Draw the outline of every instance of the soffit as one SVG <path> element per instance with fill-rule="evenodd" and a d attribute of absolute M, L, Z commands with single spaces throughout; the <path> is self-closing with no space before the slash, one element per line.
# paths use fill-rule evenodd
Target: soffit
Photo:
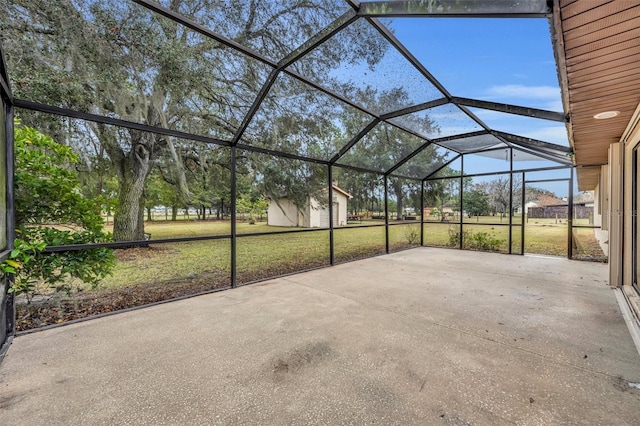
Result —
<path fill-rule="evenodd" d="M 566 107 L 571 118 L 569 129 L 575 156 L 575 163 L 578 167 L 579 189 L 592 189 L 598 182 L 593 169 L 581 170 L 580 166 L 600 165 L 607 162 L 607 151 L 610 144 L 619 142 L 640 100 L 640 3 L 634 0 L 591 1 L 559 0 L 556 5 L 555 14 L 556 47 Z M 604 120 L 595 120 L 593 115 L 605 111 L 621 111 L 617 117 Z"/>

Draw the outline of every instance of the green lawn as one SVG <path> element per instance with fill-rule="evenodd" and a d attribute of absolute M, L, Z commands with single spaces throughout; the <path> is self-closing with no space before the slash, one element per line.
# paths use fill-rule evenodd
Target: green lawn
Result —
<path fill-rule="evenodd" d="M 213 277 L 225 285 L 229 283 L 231 267 L 230 239 L 223 239 L 175 243 L 153 244 L 153 240 L 186 237 L 229 235 L 231 226 L 228 221 L 147 222 L 145 230 L 151 235 L 151 245 L 147 248 L 116 250 L 117 264 L 112 276 L 103 281 L 102 288 L 115 288 L 151 283 L 172 283 L 186 279 Z M 274 235 L 252 236 L 243 237 L 242 234 L 295 230 L 300 228 L 270 227 L 264 221 L 252 225 L 246 222 L 238 222 L 237 227 L 237 275 L 239 284 L 329 264 L 329 232 L 325 230 Z M 364 258 L 385 253 L 385 230 L 384 226 L 366 227 L 361 225 L 382 224 L 382 221 L 363 221 L 334 231 L 335 262 L 341 262 Z M 548 219 L 534 219 L 526 225 L 526 253 L 566 256 L 567 236 L 567 224 Z M 463 224 L 464 248 L 472 248 L 473 236 L 480 233 L 499 242 L 493 251 L 508 252 L 508 226 L 491 226 L 492 217 L 482 217 L 477 221 Z M 459 243 L 450 235 L 459 233 L 459 223 L 424 223 L 424 242 L 426 246 L 457 247 Z M 419 245 L 420 223 L 405 222 L 399 224 L 389 226 L 389 240 L 390 252 Z M 520 226 L 513 226 L 513 252 L 520 251 L 521 238 Z M 586 241 L 579 246 L 588 246 L 590 230 L 580 230 L 580 240 Z M 520 218 L 514 218 L 514 224 L 520 224 Z"/>
<path fill-rule="evenodd" d="M 228 280 L 230 269 L 230 239 L 161 244 L 151 244 L 144 255 L 128 256 L 128 250 L 118 250 L 118 263 L 113 276 L 106 279 L 103 286 L 111 288 L 153 281 L 170 282 L 183 278 L 219 272 L 218 276 Z M 272 276 L 329 264 L 329 232 L 324 230 L 310 232 L 298 232 L 288 234 L 238 237 L 237 242 L 237 268 L 239 282 L 248 282 Z M 334 231 L 335 261 L 341 262 L 385 253 L 385 227 L 363 227 L 358 225 L 380 224 L 380 221 L 369 222 L 365 221 L 345 228 L 339 228 Z M 549 255 L 567 256 L 567 221 L 558 223 L 553 219 L 531 219 L 526 225 L 525 252 Z M 229 221 L 180 221 L 176 222 L 154 222 L 146 224 L 146 231 L 155 239 L 198 236 L 229 235 L 230 227 Z M 497 243 L 493 251 L 508 252 L 509 226 L 492 225 L 493 217 L 482 217 L 463 225 L 464 248 L 473 248 L 474 235 L 481 234 Z M 459 234 L 459 224 L 445 223 L 425 223 L 424 240 L 426 246 L 458 247 L 457 239 L 452 239 L 451 233 Z M 389 227 L 390 251 L 419 245 L 419 223 L 405 223 Z M 253 225 L 241 222 L 237 224 L 238 235 L 298 229 L 292 228 L 270 227 L 264 221 Z M 521 244 L 521 218 L 514 218 L 512 237 L 512 251 L 519 252 Z M 587 241 L 592 230 L 580 230 L 580 239 Z"/>
<path fill-rule="evenodd" d="M 112 276 L 105 279 L 97 290 L 91 291 L 84 285 L 76 283 L 79 292 L 67 297 L 61 294 L 45 303 L 30 305 L 18 304 L 18 328 L 26 329 L 86 316 L 226 287 L 231 283 L 231 242 L 229 238 L 185 242 L 153 243 L 156 239 L 187 237 L 230 235 L 229 221 L 179 221 L 146 223 L 146 231 L 152 236 L 148 247 L 115 250 L 117 260 Z M 251 233 L 261 233 L 297 229 L 293 228 L 270 227 L 264 221 L 253 225 L 240 221 L 237 225 L 237 283 L 242 284 L 283 274 L 329 265 L 329 230 L 269 235 L 241 236 Z M 335 262 L 342 262 L 385 254 L 385 226 L 362 226 L 384 223 L 378 220 L 360 222 L 334 230 Z M 536 219 L 526 224 L 526 253 L 566 256 L 567 236 L 567 223 Z M 478 242 L 493 244 L 491 251 L 508 252 L 508 226 L 499 226 L 490 222 L 495 218 L 479 218 L 481 220 L 463 224 L 464 248 L 478 249 Z M 420 224 L 413 221 L 393 222 L 389 229 L 389 250 L 395 251 L 420 245 Z M 424 243 L 428 246 L 457 247 L 460 228 L 458 223 L 424 223 Z M 603 256 L 595 240 L 591 229 L 576 229 L 574 254 L 579 258 L 591 259 Z M 521 243 L 520 218 L 515 219 L 512 235 L 513 252 L 519 252 Z"/>

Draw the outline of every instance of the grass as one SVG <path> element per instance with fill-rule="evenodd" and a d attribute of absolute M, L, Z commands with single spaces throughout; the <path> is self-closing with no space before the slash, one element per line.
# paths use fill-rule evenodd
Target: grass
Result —
<path fill-rule="evenodd" d="M 161 244 L 151 244 L 144 254 L 127 256 L 128 251 L 118 249 L 118 261 L 113 276 L 104 280 L 103 287 L 110 288 L 148 282 L 166 282 L 213 272 L 222 272 L 221 276 L 228 277 L 231 269 L 229 239 Z M 274 235 L 238 237 L 237 242 L 237 267 L 239 283 L 246 282 L 286 273 L 327 265 L 329 261 L 329 231 L 314 231 Z M 385 227 L 362 227 L 362 225 L 381 224 L 381 221 L 364 221 L 334 231 L 335 262 L 342 262 L 385 253 Z M 525 252 L 548 255 L 567 256 L 567 221 L 556 223 L 556 219 L 530 219 L 526 225 Z M 226 235 L 230 234 L 231 229 L 229 221 L 178 221 L 174 222 L 152 222 L 146 224 L 146 231 L 151 234 L 152 240 L 169 238 Z M 404 223 L 389 227 L 389 242 L 391 251 L 419 245 L 419 223 Z M 464 224 L 464 230 L 475 233 L 484 232 L 502 241 L 497 251 L 508 252 L 508 226 L 488 226 L 496 221 L 496 217 L 474 217 L 472 221 Z M 459 230 L 459 223 L 425 223 L 424 245 L 450 247 L 449 229 Z M 246 222 L 238 222 L 237 228 L 238 235 L 300 229 L 294 228 L 270 227 L 263 221 L 252 225 Z M 512 250 L 518 253 L 521 243 L 520 226 L 513 226 Z M 580 229 L 578 234 L 582 242 L 579 247 L 593 246 L 589 236 L 594 232 L 588 229 Z M 521 224 L 521 217 L 516 217 L 513 221 L 514 225 Z"/>
<path fill-rule="evenodd" d="M 18 305 L 18 329 L 26 329 L 82 317 L 230 286 L 231 280 L 231 240 L 227 238 L 211 240 L 154 244 L 152 240 L 170 238 L 229 235 L 231 229 L 229 221 L 180 221 L 146 223 L 146 231 L 152 235 L 149 247 L 115 250 L 117 263 L 112 276 L 106 278 L 97 290 L 92 291 L 78 283 L 79 293 L 67 297 L 61 294 L 39 306 Z M 237 283 L 241 284 L 329 264 L 329 230 L 269 235 L 241 236 L 250 233 L 261 233 L 298 229 L 293 228 L 270 227 L 264 221 L 252 225 L 241 221 L 237 225 Z M 384 226 L 366 227 L 362 225 L 383 224 L 380 220 L 360 222 L 334 230 L 334 257 L 338 263 L 386 253 Z M 526 252 L 566 256 L 567 224 L 543 219 L 535 219 L 526 224 Z M 389 250 L 394 251 L 420 245 L 420 224 L 410 221 L 401 223 L 393 221 L 389 229 Z M 497 251 L 508 252 L 508 227 L 491 224 L 495 218 L 482 218 L 478 221 L 464 224 L 464 232 L 487 233 L 490 238 L 499 240 Z M 425 223 L 424 244 L 430 246 L 451 246 L 449 229 L 459 232 L 459 223 Z M 574 229 L 576 245 L 574 251 L 578 258 L 603 258 L 591 229 Z M 515 218 L 512 239 L 514 252 L 520 251 L 520 218 Z"/>

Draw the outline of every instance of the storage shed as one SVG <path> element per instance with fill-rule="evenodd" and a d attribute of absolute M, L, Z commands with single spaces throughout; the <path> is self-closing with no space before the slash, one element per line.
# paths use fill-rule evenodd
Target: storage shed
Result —
<path fill-rule="evenodd" d="M 328 228 L 330 218 L 328 206 L 324 206 L 317 200 L 313 197 L 308 197 L 303 208 L 299 209 L 289 198 L 269 199 L 268 216 L 268 225 L 273 226 L 318 228 Z M 347 202 L 352 196 L 334 184 L 332 187 L 333 191 L 333 227 L 344 226 L 347 224 Z"/>

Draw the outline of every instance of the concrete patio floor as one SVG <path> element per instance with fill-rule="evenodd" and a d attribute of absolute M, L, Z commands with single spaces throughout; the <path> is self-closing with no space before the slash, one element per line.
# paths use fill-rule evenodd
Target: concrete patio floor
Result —
<path fill-rule="evenodd" d="M 606 285 L 607 265 L 540 257 L 524 257 L 429 248 L 421 248 L 273 280 L 229 291 L 194 298 L 17 337 L 0 368 L 0 425 L 228 424 L 586 424 L 637 425 L 640 420 L 640 391 L 628 384 L 640 382 L 640 359 L 621 315 L 613 290 Z"/>

